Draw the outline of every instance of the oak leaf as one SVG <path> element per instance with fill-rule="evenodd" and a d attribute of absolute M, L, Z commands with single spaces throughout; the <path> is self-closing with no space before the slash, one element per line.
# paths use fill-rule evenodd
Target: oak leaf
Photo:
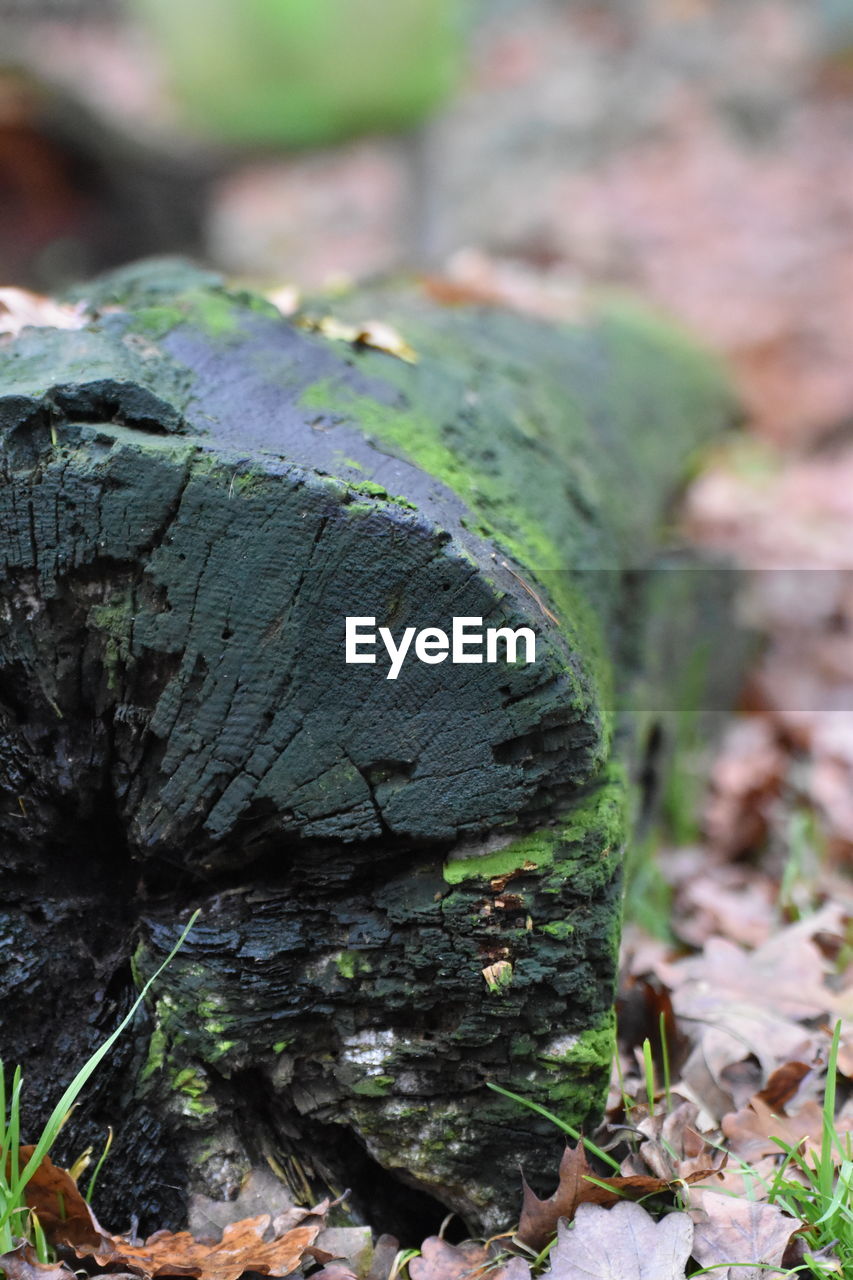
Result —
<path fill-rule="evenodd" d="M 773 1109 L 783 1108 L 796 1095 L 803 1081 L 812 1069 L 808 1064 L 800 1062 L 789 1062 L 779 1067 L 773 1072 L 763 1088 L 756 1096 Z"/>
<path fill-rule="evenodd" d="M 671 1213 L 657 1223 L 639 1204 L 619 1203 L 610 1209 L 588 1204 L 579 1205 L 572 1228 L 560 1222 L 557 1242 L 551 1252 L 549 1270 L 544 1273 L 543 1280 L 684 1280 L 686 1263 L 691 1251 L 694 1229 L 692 1219 L 686 1213 Z"/>
<path fill-rule="evenodd" d="M 213 1243 L 201 1241 L 188 1232 L 158 1231 L 140 1245 L 122 1237 L 107 1236 L 93 1255 L 100 1266 L 117 1265 L 148 1278 L 160 1276 L 192 1276 L 202 1280 L 235 1280 L 248 1270 L 274 1276 L 286 1276 L 296 1270 L 321 1229 L 321 1221 L 296 1227 L 269 1241 L 263 1240 L 271 1221 L 270 1215 L 263 1214 L 226 1226 L 220 1241 Z M 86 1251 L 74 1248 L 79 1257 L 85 1256 Z"/>
<path fill-rule="evenodd" d="M 754 1005 L 787 1019 L 800 1020 L 824 1015 L 832 1006 L 832 997 L 823 980 L 827 966 L 816 945 L 803 931 L 795 932 L 796 925 L 779 932 L 754 951 L 748 951 L 724 938 L 709 938 L 701 955 L 666 966 L 664 978 L 674 990 L 673 1003 L 679 1017 L 705 1019 L 709 999 L 720 1004 Z"/>
<path fill-rule="evenodd" d="M 748 1162 L 754 1162 L 766 1155 L 780 1155 L 782 1150 L 775 1138 L 792 1148 L 819 1149 L 822 1143 L 823 1127 L 823 1110 L 814 1100 L 807 1101 L 795 1115 L 787 1116 L 782 1108 L 773 1109 L 758 1094 L 752 1098 L 747 1106 L 722 1118 L 722 1129 L 734 1153 Z M 839 1115 L 834 1123 L 838 1133 L 849 1132 L 853 1126 L 853 1118 Z"/>
<path fill-rule="evenodd" d="M 801 1222 L 785 1216 L 779 1206 L 720 1194 L 713 1191 L 698 1190 L 691 1193 L 691 1216 L 694 1222 L 693 1257 L 703 1266 L 718 1266 L 728 1262 L 728 1269 L 717 1272 L 722 1280 L 770 1280 L 781 1273 L 767 1269 L 781 1264 L 792 1234 L 802 1226 Z"/>
<path fill-rule="evenodd" d="M 529 1280 L 530 1268 L 522 1258 L 514 1257 L 503 1263 L 497 1263 L 496 1259 L 500 1252 L 495 1243 L 485 1244 L 473 1241 L 466 1241 L 459 1245 L 453 1245 L 434 1235 L 423 1242 L 419 1257 L 412 1259 L 409 1264 L 410 1280 L 474 1280 L 478 1277 L 484 1277 L 488 1280 Z"/>
<path fill-rule="evenodd" d="M 517 1237 L 520 1242 L 539 1252 L 553 1236 L 560 1220 L 573 1220 L 580 1205 L 591 1204 L 602 1207 L 613 1206 L 626 1199 L 635 1199 L 671 1190 L 673 1179 L 643 1175 L 599 1177 L 588 1163 L 583 1144 L 579 1142 L 574 1148 L 567 1146 L 561 1159 L 558 1188 L 549 1199 L 540 1199 L 524 1181 L 523 1188 L 523 1204 Z M 710 1166 L 692 1173 L 684 1180 L 690 1182 L 709 1176 L 714 1171 Z"/>
<path fill-rule="evenodd" d="M 171 1276 L 192 1276 L 202 1280 L 235 1280 L 247 1270 L 275 1276 L 285 1276 L 296 1270 L 323 1228 L 328 1200 L 310 1210 L 292 1210 L 281 1218 L 302 1219 L 301 1224 L 282 1231 L 267 1213 L 226 1225 L 219 1242 L 202 1241 L 187 1232 L 159 1231 L 140 1244 L 120 1236 L 112 1236 L 99 1225 L 71 1176 L 45 1156 L 29 1181 L 25 1193 L 28 1207 L 36 1213 L 50 1244 L 69 1247 L 81 1258 L 92 1256 L 102 1266 L 119 1266 L 142 1277 Z M 35 1271 L 25 1269 L 30 1260 L 23 1254 L 15 1268 L 21 1280 L 38 1280 Z M 35 1149 L 26 1145 L 19 1150 L 19 1168 L 23 1168 Z M 272 1224 L 273 1238 L 264 1240 Z M 56 1276 L 45 1274 L 44 1280 L 59 1280 Z M 328 1261 L 331 1255 L 325 1253 L 317 1260 Z"/>
<path fill-rule="evenodd" d="M 670 1112 L 645 1117 L 635 1128 L 645 1139 L 640 1145 L 636 1156 L 629 1156 L 622 1164 L 622 1172 L 626 1174 L 650 1174 L 667 1182 L 694 1182 L 705 1178 L 718 1169 L 725 1157 L 719 1150 L 714 1150 L 696 1130 L 699 1110 L 695 1103 L 681 1100 Z"/>
<path fill-rule="evenodd" d="M 31 1245 L 24 1243 L 15 1249 L 0 1255 L 0 1266 L 6 1280 L 74 1280 L 74 1272 L 63 1263 L 40 1263 L 34 1249 Z"/>
<path fill-rule="evenodd" d="M 68 1172 L 54 1165 L 48 1155 L 44 1156 L 25 1188 L 26 1205 L 37 1215 L 49 1244 L 66 1245 L 89 1254 L 99 1247 L 106 1235 L 101 1229 L 90 1208 Z M 23 1169 L 35 1150 L 34 1146 L 28 1145 L 19 1148 L 19 1169 Z"/>

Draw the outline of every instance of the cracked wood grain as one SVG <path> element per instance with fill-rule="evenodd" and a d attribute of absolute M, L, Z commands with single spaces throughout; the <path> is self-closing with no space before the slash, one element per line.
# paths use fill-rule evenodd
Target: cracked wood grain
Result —
<path fill-rule="evenodd" d="M 120 1140 L 102 1181 L 103 1206 L 118 1211 L 123 1177 L 145 1186 L 134 1206 L 158 1226 L 179 1223 L 188 1190 L 227 1197 L 253 1165 L 295 1157 L 321 1185 L 352 1185 L 365 1214 L 395 1186 L 400 1224 L 435 1201 L 458 1210 L 475 1231 L 498 1229 L 513 1212 L 518 1158 L 534 1183 L 559 1146 L 549 1129 L 485 1088 L 490 1079 L 556 1108 L 579 1125 L 595 1115 L 606 1085 L 622 859 L 631 806 L 626 750 L 614 734 L 616 701 L 644 671 L 638 585 L 669 498 L 695 446 L 727 423 L 732 406 L 717 376 L 683 341 L 619 316 L 561 331 L 500 313 L 436 309 L 410 290 L 340 304 L 381 310 L 419 353 L 417 367 L 310 334 L 188 268 L 135 267 L 90 288 L 94 322 L 82 331 L 29 330 L 0 352 L 0 836 L 1 844 L 0 1053 L 25 1060 L 34 1122 L 169 948 L 184 910 L 201 904 L 204 914 L 135 1033 L 99 1077 L 79 1118 L 78 1145 L 117 1124 Z M 397 680 L 343 661 L 345 615 L 372 615 L 395 632 L 468 616 L 537 633 L 536 664 L 404 665 Z M 500 960 L 513 966 L 510 986 L 492 993 L 481 971 Z"/>

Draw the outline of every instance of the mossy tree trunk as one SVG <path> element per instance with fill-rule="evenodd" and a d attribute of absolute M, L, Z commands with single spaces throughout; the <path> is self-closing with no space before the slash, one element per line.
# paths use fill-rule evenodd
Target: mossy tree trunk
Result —
<path fill-rule="evenodd" d="M 124 1047 L 101 1071 L 75 1131 L 81 1140 L 114 1123 L 118 1152 L 103 1174 L 101 1211 L 117 1223 L 139 1211 L 151 1227 L 181 1219 L 186 1187 L 225 1197 L 265 1158 L 353 1188 L 378 1225 L 402 1224 L 434 1197 L 479 1230 L 504 1226 L 515 1210 L 519 1160 L 532 1180 L 552 1170 L 560 1142 L 548 1125 L 486 1088 L 492 1080 L 584 1124 L 599 1113 L 606 1087 L 620 909 L 620 868 L 633 792 L 615 714 L 642 665 L 643 576 L 658 544 L 666 506 L 694 449 L 728 423 L 732 404 L 715 368 L 655 321 L 612 307 L 562 329 L 483 309 L 436 309 L 414 290 L 358 295 L 334 306 L 336 321 L 392 323 L 416 352 L 417 364 L 283 321 L 269 307 L 178 264 L 132 269 L 98 283 L 87 295 L 96 318 L 82 331 L 28 330 L 0 355 L 3 587 L 0 620 L 0 788 L 3 871 L 0 1049 L 25 1064 L 33 1125 L 174 941 L 188 910 L 200 904 L 204 914 Z M 429 664 L 409 658 L 392 681 L 380 646 L 376 665 L 344 663 L 345 617 L 369 615 L 399 638 L 406 626 L 446 628 L 457 615 L 536 634 L 536 662 Z"/>

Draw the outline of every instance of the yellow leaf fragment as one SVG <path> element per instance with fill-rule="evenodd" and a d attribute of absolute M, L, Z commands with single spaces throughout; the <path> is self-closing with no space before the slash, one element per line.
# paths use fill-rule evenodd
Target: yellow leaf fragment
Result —
<path fill-rule="evenodd" d="M 301 303 L 301 294 L 299 288 L 293 284 L 284 284 L 267 292 L 266 297 L 284 317 L 290 317 L 297 312 Z"/>
<path fill-rule="evenodd" d="M 417 363 L 418 359 L 416 352 L 392 326 L 379 321 L 368 321 L 360 330 L 356 339 L 357 343 L 385 352 L 409 363 Z"/>
<path fill-rule="evenodd" d="M 482 975 L 491 993 L 498 993 L 511 984 L 513 976 L 513 965 L 508 961 L 500 960 L 482 970 Z"/>
<path fill-rule="evenodd" d="M 394 356 L 409 363 L 417 363 L 418 357 L 414 350 L 392 326 L 380 321 L 370 320 L 361 324 L 352 324 L 329 315 L 317 318 L 306 316 L 301 317 L 296 321 L 300 326 L 312 332 L 316 332 L 331 340 L 343 341 L 356 346 L 365 346 Z"/>

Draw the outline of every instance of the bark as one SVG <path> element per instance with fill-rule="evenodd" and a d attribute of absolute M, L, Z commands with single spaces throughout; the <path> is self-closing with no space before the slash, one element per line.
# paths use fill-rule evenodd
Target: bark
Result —
<path fill-rule="evenodd" d="M 618 733 L 616 709 L 647 674 L 644 600 L 666 507 L 693 451 L 730 421 L 732 403 L 715 367 L 655 321 L 614 308 L 561 328 L 487 310 L 434 308 L 414 289 L 358 295 L 335 306 L 335 319 L 392 323 L 417 352 L 417 365 L 285 322 L 260 300 L 226 291 L 211 277 L 175 263 L 132 268 L 91 287 L 95 321 L 81 331 L 28 330 L 0 356 L 3 587 L 0 621 L 0 787 L 3 876 L 0 1049 L 25 1065 L 33 1126 L 175 940 L 187 912 L 200 904 L 203 915 L 133 1033 L 99 1075 L 74 1132 L 87 1137 L 108 1121 L 120 1131 L 98 1207 L 115 1222 L 140 1212 L 153 1227 L 180 1220 L 188 1188 L 222 1198 L 268 1158 L 334 1187 L 352 1185 L 356 1209 L 403 1230 L 435 1200 L 458 1211 L 474 1230 L 502 1227 L 515 1213 L 519 1160 L 533 1182 L 553 1168 L 561 1141 L 552 1126 L 485 1087 L 492 1080 L 585 1125 L 599 1113 L 606 1088 L 620 907 L 620 866 L 632 804 L 630 734 Z M 449 628 L 453 615 L 536 632 L 537 662 L 427 665 L 411 658 L 391 681 L 381 654 L 375 666 L 344 664 L 345 616 L 374 616 L 398 637 L 406 626 Z"/>

